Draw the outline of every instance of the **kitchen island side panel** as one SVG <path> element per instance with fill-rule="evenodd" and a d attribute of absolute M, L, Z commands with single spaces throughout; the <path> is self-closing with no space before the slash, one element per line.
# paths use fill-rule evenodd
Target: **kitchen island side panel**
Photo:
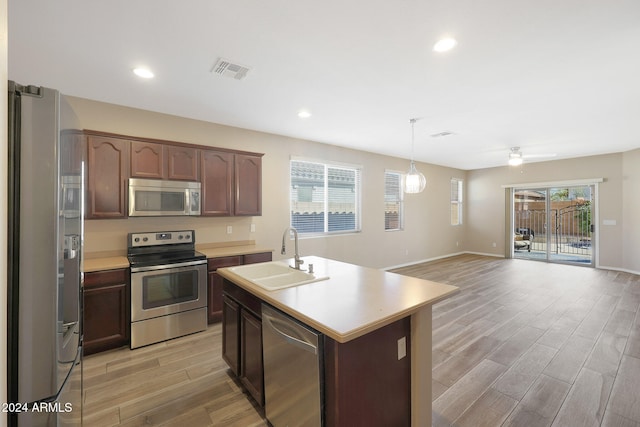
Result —
<path fill-rule="evenodd" d="M 350 426 L 409 426 L 411 422 L 411 357 L 410 345 L 411 324 L 409 316 L 344 344 L 325 336 L 325 425 L 333 427 Z M 399 359 L 399 341 L 405 355 Z"/>

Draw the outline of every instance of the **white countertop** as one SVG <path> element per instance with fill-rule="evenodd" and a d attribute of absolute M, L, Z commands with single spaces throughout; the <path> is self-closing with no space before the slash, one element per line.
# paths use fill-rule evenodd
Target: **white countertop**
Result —
<path fill-rule="evenodd" d="M 458 292 L 457 287 L 374 269 L 313 256 L 303 257 L 304 262 L 303 268 L 307 268 L 310 263 L 314 265 L 314 273 L 319 276 L 329 276 L 329 279 L 279 290 L 268 291 L 239 276 L 228 268 L 217 269 L 219 274 L 268 303 L 339 342 L 344 343 L 417 312 L 426 305 L 433 304 Z"/>

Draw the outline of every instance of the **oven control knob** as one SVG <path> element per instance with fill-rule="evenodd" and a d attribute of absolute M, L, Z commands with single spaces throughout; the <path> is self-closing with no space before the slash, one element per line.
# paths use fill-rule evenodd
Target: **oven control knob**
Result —
<path fill-rule="evenodd" d="M 185 237 L 186 239 L 190 239 L 191 236 L 190 235 L 186 235 Z"/>
<path fill-rule="evenodd" d="M 140 238 L 136 237 L 134 240 L 135 243 L 136 241 L 136 243 L 140 241 Z"/>
<path fill-rule="evenodd" d="M 183 235 L 179 235 L 178 238 L 180 240 L 184 239 L 183 238 Z"/>
<path fill-rule="evenodd" d="M 148 241 L 148 237 L 143 237 L 143 242 L 147 242 Z"/>

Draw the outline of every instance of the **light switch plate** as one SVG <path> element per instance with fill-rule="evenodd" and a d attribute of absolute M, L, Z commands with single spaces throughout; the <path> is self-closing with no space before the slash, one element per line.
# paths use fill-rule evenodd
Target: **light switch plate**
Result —
<path fill-rule="evenodd" d="M 250 232 L 255 232 L 256 230 L 255 224 L 253 222 L 250 227 Z"/>
<path fill-rule="evenodd" d="M 406 337 L 401 337 L 403 338 L 398 339 L 397 343 L 398 349 L 398 360 L 400 360 L 405 357 L 406 357 L 407 352 L 406 345 Z"/>
<path fill-rule="evenodd" d="M 229 225 L 227 227 L 227 234 L 232 234 L 232 227 L 233 226 Z"/>

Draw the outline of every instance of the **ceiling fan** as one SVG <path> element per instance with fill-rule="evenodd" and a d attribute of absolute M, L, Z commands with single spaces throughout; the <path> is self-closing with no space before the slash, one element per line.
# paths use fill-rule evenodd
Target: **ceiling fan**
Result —
<path fill-rule="evenodd" d="M 556 156 L 556 153 L 550 154 L 531 154 L 525 155 L 520 151 L 520 147 L 516 146 L 517 147 L 511 147 L 509 155 L 508 164 L 512 166 L 517 166 L 522 164 L 524 159 L 537 158 L 551 158 Z"/>

